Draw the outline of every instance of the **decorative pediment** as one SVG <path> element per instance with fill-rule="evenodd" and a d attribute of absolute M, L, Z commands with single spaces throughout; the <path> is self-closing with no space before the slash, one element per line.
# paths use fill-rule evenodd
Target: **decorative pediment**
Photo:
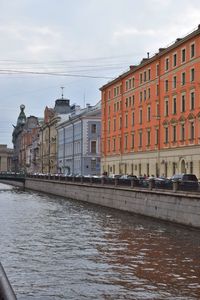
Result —
<path fill-rule="evenodd" d="M 169 126 L 169 121 L 165 119 L 163 122 L 163 126 L 165 127 Z"/>
<path fill-rule="evenodd" d="M 173 117 L 170 121 L 170 123 L 174 125 L 177 124 L 177 120 L 174 118 Z"/>
<path fill-rule="evenodd" d="M 193 113 L 190 113 L 188 116 L 188 120 L 190 121 L 194 121 L 195 117 Z"/>
<path fill-rule="evenodd" d="M 200 111 L 197 115 L 197 117 L 200 121 Z"/>
<path fill-rule="evenodd" d="M 186 119 L 183 115 L 181 117 L 180 115 L 179 121 L 181 124 L 185 123 Z"/>

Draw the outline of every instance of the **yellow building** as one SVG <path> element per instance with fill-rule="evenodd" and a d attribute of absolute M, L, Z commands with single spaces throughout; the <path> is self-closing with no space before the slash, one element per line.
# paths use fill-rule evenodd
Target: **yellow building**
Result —
<path fill-rule="evenodd" d="M 13 149 L 7 148 L 7 145 L 2 144 L 1 146 L 0 144 L 0 172 L 3 172 L 12 171 L 12 163 L 13 153 Z"/>

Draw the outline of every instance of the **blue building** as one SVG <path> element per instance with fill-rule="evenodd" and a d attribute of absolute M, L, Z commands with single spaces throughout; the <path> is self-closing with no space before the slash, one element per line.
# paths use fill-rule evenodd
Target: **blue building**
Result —
<path fill-rule="evenodd" d="M 74 112 L 62 118 L 57 127 L 58 135 L 58 147 L 57 151 L 58 155 L 57 159 L 58 171 L 60 173 L 66 174 L 81 175 L 100 175 L 100 159 L 101 153 L 100 149 L 101 141 L 101 106 L 99 101 L 95 106 L 91 106 L 87 105 L 86 109 L 80 109 L 80 107 L 77 107 Z"/>

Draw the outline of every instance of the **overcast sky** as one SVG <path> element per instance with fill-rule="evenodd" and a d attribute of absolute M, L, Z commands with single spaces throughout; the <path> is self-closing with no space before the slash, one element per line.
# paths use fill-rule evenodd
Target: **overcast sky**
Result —
<path fill-rule="evenodd" d="M 99 88 L 108 81 L 127 70 L 131 64 L 137 64 L 149 51 L 151 56 L 161 47 L 165 47 L 177 38 L 185 35 L 197 27 L 200 22 L 200 0 L 194 0 L 72 0 L 0 0 L 0 144 L 7 144 L 12 147 L 12 132 L 18 116 L 20 104 L 26 104 L 25 112 L 27 116 L 34 115 L 39 117 L 43 116 L 45 106 L 54 107 L 55 100 L 61 96 L 61 86 L 65 87 L 64 92 L 64 97 L 70 99 L 71 103 L 83 106 L 87 103 L 96 104 L 100 99 Z"/>

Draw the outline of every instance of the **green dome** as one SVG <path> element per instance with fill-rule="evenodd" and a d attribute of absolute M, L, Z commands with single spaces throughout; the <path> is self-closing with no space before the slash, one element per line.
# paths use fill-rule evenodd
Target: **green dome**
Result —
<path fill-rule="evenodd" d="M 22 104 L 20 107 L 20 111 L 21 110 L 17 120 L 17 125 L 20 125 L 25 124 L 26 120 L 26 116 L 24 112 L 25 107 L 26 106 Z"/>

